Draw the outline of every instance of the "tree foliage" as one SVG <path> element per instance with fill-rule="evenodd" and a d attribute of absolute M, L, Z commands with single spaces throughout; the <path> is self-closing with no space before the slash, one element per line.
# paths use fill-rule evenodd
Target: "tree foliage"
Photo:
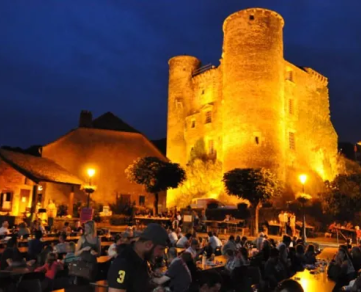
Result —
<path fill-rule="evenodd" d="M 185 177 L 185 172 L 179 165 L 179 164 L 168 162 L 163 161 L 156 157 L 146 157 L 138 159 L 125 170 L 128 179 L 132 182 L 143 185 L 146 191 L 150 193 L 157 193 L 163 191 L 165 191 L 170 188 L 176 188 L 184 181 Z"/>
<path fill-rule="evenodd" d="M 261 203 L 267 201 L 273 197 L 278 196 L 281 192 L 281 185 L 275 174 L 269 170 L 264 168 L 256 169 L 247 168 L 245 169 L 239 169 L 237 168 L 225 173 L 223 179 L 227 193 L 245 199 L 249 201 L 254 211 L 254 218 L 253 233 L 257 234 L 259 229 L 258 226 L 258 220 L 259 208 L 261 207 Z"/>
<path fill-rule="evenodd" d="M 358 212 L 361 207 L 361 174 L 357 173 L 348 175 L 346 174 L 338 175 L 332 182 L 326 181 L 325 184 L 325 192 L 321 196 L 323 199 L 323 206 L 325 211 L 331 214 L 340 220 L 352 220 L 355 213 Z"/>
<path fill-rule="evenodd" d="M 268 169 L 263 168 L 255 169 L 248 168 L 242 169 L 237 168 L 230 171 L 224 174 L 223 181 L 225 185 L 227 193 L 231 195 L 234 195 L 247 200 L 251 203 L 252 206 L 256 207 L 259 203 L 267 201 L 273 197 L 278 196 L 281 192 L 281 185 L 275 174 Z"/>
<path fill-rule="evenodd" d="M 171 188 L 177 188 L 185 179 L 185 172 L 179 165 L 179 164 L 168 162 L 163 161 L 156 157 L 146 157 L 142 158 L 139 158 L 125 170 L 126 175 L 129 180 L 134 183 L 140 184 L 144 186 L 146 191 L 155 195 L 155 208 L 157 213 L 158 197 L 158 193 L 167 190 Z"/>

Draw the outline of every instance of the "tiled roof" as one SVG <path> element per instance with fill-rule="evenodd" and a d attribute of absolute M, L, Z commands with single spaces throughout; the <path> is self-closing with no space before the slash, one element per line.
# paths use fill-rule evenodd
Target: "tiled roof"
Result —
<path fill-rule="evenodd" d="M 112 130 L 126 132 L 130 132 L 139 133 L 139 131 L 135 129 L 116 116 L 112 113 L 108 112 L 104 114 L 93 120 L 92 125 L 93 123 L 93 128 L 100 129 L 108 130 Z"/>
<path fill-rule="evenodd" d="M 21 173 L 25 176 L 37 183 L 42 182 L 50 182 L 67 184 L 78 185 L 82 185 L 83 181 L 60 166 L 53 161 L 48 159 L 11 151 L 3 149 L 0 149 L 0 159 L 4 160 L 7 163 L 16 170 Z"/>

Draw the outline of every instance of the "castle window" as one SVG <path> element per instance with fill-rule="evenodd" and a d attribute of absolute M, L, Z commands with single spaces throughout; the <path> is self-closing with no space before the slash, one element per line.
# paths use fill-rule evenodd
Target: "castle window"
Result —
<path fill-rule="evenodd" d="M 191 128 L 195 128 L 195 120 L 192 120 L 191 123 Z"/>
<path fill-rule="evenodd" d="M 289 148 L 290 150 L 294 150 L 296 149 L 295 140 L 295 133 L 291 132 L 289 132 Z"/>
<path fill-rule="evenodd" d="M 250 15 L 249 18 L 249 20 L 252 20 L 250 21 L 254 20 L 254 15 Z"/>
<path fill-rule="evenodd" d="M 207 123 L 211 123 L 212 121 L 212 115 L 211 111 L 207 111 L 206 113 L 205 120 L 206 125 Z"/>
<path fill-rule="evenodd" d="M 292 115 L 294 114 L 294 104 L 293 99 L 289 99 L 289 105 L 288 110 L 289 108 L 289 114 Z"/>
<path fill-rule="evenodd" d="M 145 204 L 145 196 L 139 196 L 139 206 L 144 206 Z"/>
<path fill-rule="evenodd" d="M 183 104 L 181 99 L 179 98 L 178 97 L 175 101 L 176 110 L 177 109 L 182 109 L 183 108 Z"/>
<path fill-rule="evenodd" d="M 208 143 L 209 154 L 212 154 L 210 155 L 214 154 L 214 141 L 213 140 L 209 140 Z"/>
<path fill-rule="evenodd" d="M 259 138 L 257 135 L 255 138 L 255 142 L 258 146 L 260 143 Z"/>
<path fill-rule="evenodd" d="M 291 70 L 287 70 L 286 73 L 286 77 L 285 75 L 286 78 L 285 79 L 292 82 L 294 81 L 293 78 L 293 71 Z"/>

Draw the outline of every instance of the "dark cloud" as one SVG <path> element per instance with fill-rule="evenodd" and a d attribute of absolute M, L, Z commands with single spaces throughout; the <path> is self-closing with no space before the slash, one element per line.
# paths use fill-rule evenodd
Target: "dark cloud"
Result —
<path fill-rule="evenodd" d="M 144 0 L 130 1 L 122 0 L 30 1 L 0 1 L 0 144 L 24 146 L 51 141 L 76 126 L 80 109 L 91 109 L 96 117 L 106 111 L 113 112 L 152 138 L 164 137 L 166 133 L 166 120 L 168 67 L 167 62 L 170 57 L 180 54 L 195 55 L 205 63 L 217 64 L 221 55 L 223 20 L 232 13 L 248 7 L 264 7 L 278 11 L 284 18 L 285 58 L 292 63 L 313 68 L 329 78 L 332 118 L 341 140 L 356 141 L 360 138 L 355 128 L 361 121 L 359 113 L 361 88 L 359 84 L 361 60 L 359 54 L 361 46 L 361 19 L 358 15 L 361 5 L 358 0 L 338 1 L 323 1 L 305 0 L 301 1 L 267 0 L 186 0 L 180 1 L 158 0 Z"/>

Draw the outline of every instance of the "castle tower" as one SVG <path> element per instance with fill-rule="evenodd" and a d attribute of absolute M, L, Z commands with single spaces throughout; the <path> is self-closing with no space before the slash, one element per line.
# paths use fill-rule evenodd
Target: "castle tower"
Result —
<path fill-rule="evenodd" d="M 169 65 L 169 78 L 168 101 L 167 141 L 167 156 L 170 160 L 184 165 L 187 163 L 186 158 L 186 142 L 184 137 L 185 125 L 185 119 L 186 117 L 192 109 L 192 103 L 194 92 L 193 93 L 192 72 L 200 66 L 200 61 L 196 58 L 192 56 L 177 56 L 170 59 L 168 63 Z"/>
<path fill-rule="evenodd" d="M 284 22 L 282 17 L 275 12 L 264 9 L 255 8 L 237 12 L 229 16 L 223 24 L 224 40 L 221 64 L 223 77 L 223 167 L 225 172 L 235 168 L 246 168 L 266 167 L 271 169 L 283 177 L 284 173 L 285 133 L 283 95 L 284 70 L 283 47 L 283 30 Z"/>

